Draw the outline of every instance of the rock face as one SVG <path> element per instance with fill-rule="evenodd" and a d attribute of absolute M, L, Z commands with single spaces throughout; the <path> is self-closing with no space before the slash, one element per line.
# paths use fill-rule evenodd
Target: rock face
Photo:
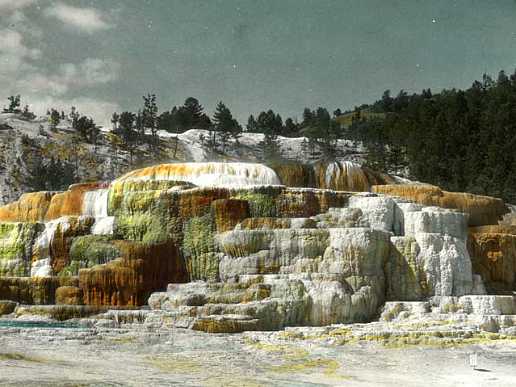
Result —
<path fill-rule="evenodd" d="M 469 226 L 479 226 L 492 224 L 496 224 L 509 210 L 502 200 L 496 198 L 465 193 L 460 193 L 443 191 L 437 187 L 425 184 L 405 184 L 403 185 L 380 185 L 372 188 L 373 192 L 396 196 L 411 200 L 417 203 L 427 206 L 437 206 L 445 208 L 457 209 L 465 213 L 469 214 Z"/>
<path fill-rule="evenodd" d="M 272 165 L 282 184 L 294 187 L 306 187 L 344 191 L 370 191 L 373 185 L 384 184 L 395 184 L 396 180 L 388 175 L 377 173 L 355 162 L 349 161 L 336 161 L 331 163 L 319 162 L 312 165 L 294 164 L 284 164 Z"/>
<path fill-rule="evenodd" d="M 486 288 L 491 292 L 500 293 L 511 292 L 516 289 L 516 226 L 486 226 L 482 227 L 471 228 L 469 233 L 468 246 L 472 259 L 472 264 L 475 272 L 481 275 L 485 282 Z"/>
<path fill-rule="evenodd" d="M 139 306 L 145 303 L 151 292 L 157 289 L 166 287 L 167 283 L 172 281 L 181 282 L 186 280 L 186 272 L 176 246 L 171 242 L 167 243 L 147 244 L 129 241 L 112 241 L 113 245 L 119 250 L 119 257 L 106 263 L 79 270 L 79 285 L 83 292 L 84 304 L 91 305 Z"/>
<path fill-rule="evenodd" d="M 232 230 L 215 234 L 214 250 L 219 252 L 218 282 L 198 282 L 181 285 L 170 285 L 167 292 L 153 294 L 149 300 L 151 308 L 165 312 L 174 325 L 212 332 L 232 332 L 257 329 L 271 330 L 294 325 L 317 325 L 370 320 L 376 316 L 378 309 L 386 300 L 419 301 L 435 297 L 457 297 L 469 294 L 482 293 L 483 289 L 472 271 L 471 260 L 466 247 L 468 215 L 457 211 L 435 207 L 425 207 L 403 200 L 369 194 L 354 194 L 340 208 L 330 207 L 326 211 L 307 218 L 247 218 Z"/>
<path fill-rule="evenodd" d="M 191 163 L 163 164 L 133 171 L 126 174 L 117 180 L 121 182 L 132 181 L 144 181 L 148 180 L 161 181 L 185 181 L 200 187 L 214 187 L 228 186 L 232 187 L 256 185 L 277 185 L 282 184 L 273 170 L 261 164 L 247 163 L 229 163 L 209 162 L 207 163 Z"/>
<path fill-rule="evenodd" d="M 53 192 L 39 192 L 35 193 L 31 193 L 23 194 L 18 201 L 11 203 L 0 208 L 0 221 L 7 222 L 36 222 L 44 220 L 54 194 Z"/>
<path fill-rule="evenodd" d="M 385 301 L 420 302 L 437 297 L 462 297 L 484 293 L 483 278 L 487 289 L 514 289 L 514 266 L 507 263 L 514 252 L 510 236 L 496 238 L 498 245 L 486 241 L 487 229 L 468 233 L 468 218 L 484 219 L 502 210 L 495 198 L 454 199 L 466 213 L 416 199 L 416 203 L 402 197 L 350 190 L 368 190 L 373 184 L 388 182 L 389 178 L 343 162 L 315 166 L 305 184 L 322 188 L 288 187 L 279 184 L 287 180 L 294 184 L 302 175 L 296 167 L 288 166 L 279 171 L 257 164 L 234 163 L 165 164 L 131 172 L 110 183 L 73 185 L 67 192 L 31 194 L 0 210 L 0 298 L 31 304 L 81 304 L 99 306 L 140 306 L 148 302 L 155 316 L 160 315 L 171 324 L 211 332 L 234 332 L 259 329 L 268 330 L 297 325 L 318 325 L 369 321 L 377 316 Z M 498 251 L 502 251 L 504 264 L 485 265 Z M 484 210 L 481 203 L 494 206 Z"/>

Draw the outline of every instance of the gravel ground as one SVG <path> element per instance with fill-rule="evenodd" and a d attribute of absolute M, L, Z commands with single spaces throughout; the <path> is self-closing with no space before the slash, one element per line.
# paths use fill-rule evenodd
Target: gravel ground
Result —
<path fill-rule="evenodd" d="M 182 329 L 152 331 L 140 327 L 128 329 L 82 329 L 0 328 L 0 385 L 47 386 L 348 386 L 516 386 L 516 346 L 515 342 L 468 346 L 460 346 L 444 349 L 426 346 L 392 349 L 370 342 L 339 345 L 303 340 L 273 341 L 270 333 L 261 333 L 230 335 L 211 335 Z M 475 371 L 468 365 L 469 355 L 472 351 L 478 353 L 478 367 Z"/>

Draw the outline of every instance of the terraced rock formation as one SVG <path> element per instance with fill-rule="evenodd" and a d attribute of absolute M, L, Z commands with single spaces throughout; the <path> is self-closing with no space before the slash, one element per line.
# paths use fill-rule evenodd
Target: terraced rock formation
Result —
<path fill-rule="evenodd" d="M 511 296 L 515 288 L 515 235 L 513 227 L 497 225 L 510 209 L 498 199 L 465 194 L 449 193 L 427 185 L 400 185 L 398 179 L 376 173 L 351 162 L 337 162 L 310 166 L 288 165 L 267 166 L 249 163 L 198 163 L 164 164 L 133 171 L 110 183 L 90 183 L 71 186 L 68 191 L 25 194 L 17 201 L 0 208 L 0 298 L 27 304 L 60 304 L 131 307 L 149 304 L 148 320 L 210 332 L 238 332 L 246 330 L 275 330 L 290 326 L 364 322 L 377 318 L 385 302 L 431 302 L 460 310 L 463 301 L 451 305 L 449 300 L 470 298 L 480 305 L 489 304 L 486 294 Z M 501 314 L 516 314 L 516 310 L 505 308 Z"/>

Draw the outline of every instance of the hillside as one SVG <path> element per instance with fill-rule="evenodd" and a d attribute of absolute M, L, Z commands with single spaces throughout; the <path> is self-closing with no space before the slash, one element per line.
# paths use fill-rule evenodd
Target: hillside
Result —
<path fill-rule="evenodd" d="M 72 182 L 78 182 L 110 180 L 132 169 L 158 163 L 194 161 L 198 162 L 216 160 L 224 161 L 273 162 L 273 160 L 264 160 L 261 143 L 265 136 L 260 133 L 245 133 L 236 141 L 232 139 L 224 149 L 211 150 L 203 139 L 209 138 L 210 134 L 207 130 L 192 129 L 180 134 L 173 134 L 163 131 L 158 131 L 159 143 L 156 150 L 144 142 L 131 151 L 121 143 L 120 139 L 112 135 L 108 128 L 101 128 L 101 133 L 95 145 L 87 142 L 74 131 L 69 120 L 62 120 L 55 130 L 50 129 L 47 118 L 43 117 L 29 121 L 16 114 L 5 113 L 0 115 L 0 204 L 15 200 L 24 192 L 45 189 L 44 187 L 31 187 L 31 177 L 42 163 L 47 163 L 53 158 L 60 160 L 74 173 L 74 180 L 62 185 L 58 189 L 64 189 Z M 314 163 L 324 159 L 324 153 L 316 143 L 313 149 L 306 149 L 307 139 L 303 137 L 291 138 L 279 136 L 277 140 L 280 156 L 276 162 Z M 364 151 L 360 143 L 340 139 L 337 143 L 337 160 L 362 161 L 364 157 Z"/>

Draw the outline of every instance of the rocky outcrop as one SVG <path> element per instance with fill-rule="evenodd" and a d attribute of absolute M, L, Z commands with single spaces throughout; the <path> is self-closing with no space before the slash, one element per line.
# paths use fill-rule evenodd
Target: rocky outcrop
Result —
<path fill-rule="evenodd" d="M 455 297 L 482 292 L 472 273 L 470 257 L 466 248 L 467 214 L 434 207 L 424 207 L 382 196 L 358 194 L 346 199 L 347 207 L 331 208 L 326 212 L 309 218 L 250 218 L 243 221 L 232 230 L 207 236 L 216 239 L 211 251 L 219 251 L 218 277 L 208 282 L 197 282 L 184 285 L 170 285 L 167 293 L 155 293 L 148 302 L 152 308 L 166 312 L 172 324 L 210 332 L 231 332 L 261 329 L 269 330 L 295 325 L 321 325 L 357 321 L 368 321 L 375 317 L 380 306 L 387 300 L 419 301 L 435 297 L 451 296 Z"/>
<path fill-rule="evenodd" d="M 37 223 L 0 223 L 0 277 L 7 276 L 17 276 L 21 277 L 30 275 L 31 261 L 32 254 L 37 235 L 42 230 L 42 225 Z"/>
<path fill-rule="evenodd" d="M 120 257 L 103 264 L 79 270 L 79 285 L 82 290 L 85 304 L 90 305 L 136 306 L 145 303 L 151 292 L 157 289 L 164 288 L 169 282 L 182 282 L 187 280 L 185 266 L 174 243 L 148 244 L 126 241 L 113 241 L 114 246 L 120 251 Z"/>
<path fill-rule="evenodd" d="M 249 204 L 247 200 L 229 199 L 223 199 L 219 200 L 216 200 L 211 204 L 213 216 L 215 224 L 215 228 L 218 233 L 232 230 L 240 222 L 249 217 Z"/>
<path fill-rule="evenodd" d="M 0 300 L 13 300 L 25 304 L 44 305 L 56 303 L 56 290 L 63 286 L 78 286 L 78 277 L 55 277 L 0 277 Z"/>
<path fill-rule="evenodd" d="M 476 226 L 496 224 L 509 210 L 502 200 L 496 198 L 465 193 L 450 192 L 444 191 L 437 187 L 425 184 L 402 184 L 400 185 L 378 185 L 371 188 L 373 192 L 396 196 L 404 198 L 426 206 L 436 206 L 446 208 L 457 209 L 465 213 L 469 214 L 469 226 Z"/>
<path fill-rule="evenodd" d="M 17 305 L 17 303 L 12 301 L 4 300 L 0 300 L 0 316 L 1 316 L 13 313 Z"/>
<path fill-rule="evenodd" d="M 62 193 L 46 193 L 34 198 L 48 198 L 41 210 L 36 210 L 27 198 L 8 208 L 13 219 L 36 219 L 32 221 L 0 223 L 0 297 L 23 303 L 131 307 L 150 303 L 153 318 L 160 315 L 171 324 L 211 332 L 235 332 L 245 330 L 268 330 L 297 325 L 320 325 L 369 321 L 377 317 L 384 302 L 425 302 L 437 298 L 473 297 L 485 293 L 483 278 L 489 293 L 514 290 L 513 247 L 509 227 L 471 229 L 468 236 L 468 224 L 497 217 L 502 211 L 496 199 L 414 188 L 399 188 L 394 195 L 348 192 L 356 189 L 367 190 L 374 184 L 388 182 L 389 178 L 349 163 L 319 164 L 309 177 L 317 188 L 287 187 L 278 184 L 287 178 L 295 182 L 305 167 L 294 168 L 294 176 L 285 168 L 279 173 L 263 165 L 238 163 L 202 163 L 197 164 L 167 164 L 134 171 L 110 183 L 76 185 Z M 502 259 L 492 264 L 494 256 Z"/>
<path fill-rule="evenodd" d="M 470 253 L 474 272 L 480 274 L 484 280 L 486 288 L 491 292 L 502 293 L 516 291 L 516 227 L 512 226 L 486 226 L 471 228 L 469 232 L 468 247 Z"/>
<path fill-rule="evenodd" d="M 394 178 L 384 174 L 377 173 L 352 161 L 337 161 L 333 162 L 320 162 L 313 164 L 287 163 L 273 164 L 272 167 L 277 174 L 282 184 L 292 187 L 306 187 L 344 191 L 352 191 L 361 192 L 370 191 L 373 185 L 384 184 L 395 184 L 396 182 Z"/>
<path fill-rule="evenodd" d="M 34 277 L 42 277 L 51 276 L 55 273 L 61 273 L 70 263 L 70 249 L 72 244 L 73 238 L 89 233 L 95 219 L 88 217 L 77 217 L 65 216 L 42 224 L 42 231 L 39 233 L 33 246 L 32 257 L 31 271 L 30 275 Z"/>
<path fill-rule="evenodd" d="M 97 197 L 88 197 L 91 193 L 106 187 L 106 183 L 85 183 L 83 184 L 77 184 L 70 186 L 68 190 L 54 195 L 51 200 L 50 205 L 45 215 L 45 220 L 50 221 L 65 216 L 71 216 L 90 215 L 94 217 L 96 214 L 90 211 L 88 207 L 91 207 Z"/>
<path fill-rule="evenodd" d="M 40 192 L 25 194 L 22 195 L 19 200 L 10 204 L 0 207 L 0 222 L 41 222 L 52 221 L 65 216 L 79 216 L 83 215 L 95 217 L 107 216 L 107 197 L 108 191 L 105 183 L 89 183 L 72 185 L 67 191 L 61 192 Z"/>
<path fill-rule="evenodd" d="M 0 222 L 34 222 L 43 221 L 50 206 L 51 200 L 55 193 L 53 192 L 37 192 L 35 193 L 28 193 L 24 194 L 16 201 L 1 207 L 0 208 Z"/>
<path fill-rule="evenodd" d="M 273 170 L 261 164 L 247 163 L 231 163 L 207 162 L 205 163 L 187 163 L 163 164 L 132 171 L 116 180 L 120 182 L 153 180 L 160 181 L 183 181 L 188 182 L 200 187 L 226 186 L 235 187 L 242 186 L 246 187 L 252 185 L 277 185 L 282 184 Z"/>

